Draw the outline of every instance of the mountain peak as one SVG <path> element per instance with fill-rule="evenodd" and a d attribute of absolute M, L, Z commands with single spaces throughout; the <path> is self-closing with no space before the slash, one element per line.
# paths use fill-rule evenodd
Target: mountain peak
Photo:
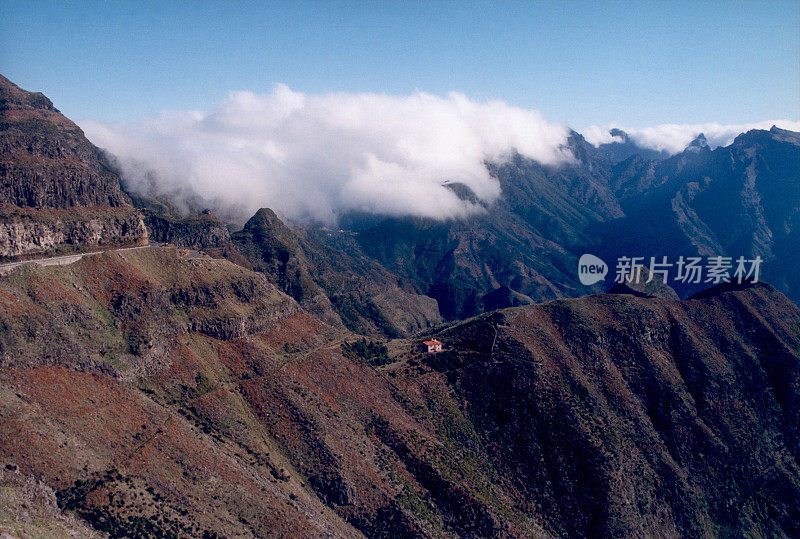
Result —
<path fill-rule="evenodd" d="M 622 139 L 619 143 L 627 143 L 630 139 L 628 133 L 620 129 L 616 128 L 611 128 L 609 134 L 613 137 L 618 137 Z"/>
<path fill-rule="evenodd" d="M 597 153 L 607 159 L 615 163 L 623 161 L 635 155 L 645 159 L 660 160 L 666 159 L 670 156 L 666 151 L 649 148 L 642 146 L 632 139 L 628 133 L 618 128 L 611 128 L 608 133 L 613 137 L 611 142 L 601 143 L 596 149 Z"/>
<path fill-rule="evenodd" d="M 686 148 L 687 151 L 698 152 L 704 150 L 710 150 L 707 139 L 703 133 L 701 133 L 695 137 Z"/>
<path fill-rule="evenodd" d="M 646 297 L 657 298 L 669 300 L 678 300 L 679 298 L 674 289 L 669 286 L 659 274 L 651 274 L 649 270 L 646 266 L 636 266 L 622 282 L 615 285 L 607 292 L 611 294 L 629 294 L 637 296 Z"/>
<path fill-rule="evenodd" d="M 112 171 L 99 150 L 88 141 L 79 127 L 59 112 L 48 98 L 41 93 L 25 91 L 0 74 L 0 145 L 3 149 L 0 159 L 0 179 L 5 187 L 0 193 L 0 202 L 24 207 L 45 208 L 65 208 L 77 206 L 130 206 L 128 197 L 121 191 L 119 177 Z"/>
<path fill-rule="evenodd" d="M 779 128 L 774 125 L 769 130 L 757 129 L 753 129 L 742 133 L 737 136 L 731 145 L 739 147 L 771 141 L 786 143 L 796 146 L 800 146 L 800 133 Z"/>
<path fill-rule="evenodd" d="M 18 109 L 22 108 L 43 110 L 58 113 L 51 100 L 43 94 L 39 92 L 31 92 L 24 90 L 0 74 L 0 110 Z"/>
<path fill-rule="evenodd" d="M 800 133 L 784 129 L 778 128 L 777 126 L 773 125 L 769 131 L 773 138 L 779 141 L 784 142 L 788 142 L 796 145 L 800 145 Z"/>

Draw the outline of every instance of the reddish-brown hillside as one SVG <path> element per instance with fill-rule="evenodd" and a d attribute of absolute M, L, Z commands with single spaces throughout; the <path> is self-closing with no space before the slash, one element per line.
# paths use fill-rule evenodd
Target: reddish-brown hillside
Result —
<path fill-rule="evenodd" d="M 437 333 L 447 351 L 423 356 L 411 340 L 388 343 L 395 363 L 377 368 L 341 344 L 354 338 L 313 318 L 259 274 L 220 260 L 183 260 L 176 249 L 156 248 L 103 255 L 64 267 L 24 268 L 0 281 L 0 462 L 54 490 L 60 510 L 113 535 L 176 535 L 423 536 L 722 535 L 730 533 L 798 535 L 800 387 L 800 310 L 767 284 L 720 290 L 683 302 L 625 295 L 602 295 L 498 311 Z"/>

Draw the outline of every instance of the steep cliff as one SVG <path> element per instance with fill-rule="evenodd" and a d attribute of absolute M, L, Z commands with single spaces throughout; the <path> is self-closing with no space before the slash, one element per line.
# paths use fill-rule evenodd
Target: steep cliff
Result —
<path fill-rule="evenodd" d="M 0 75 L 0 209 L 0 256 L 32 255 L 56 251 L 70 251 L 110 244 L 130 245 L 148 241 L 141 214 L 131 206 L 129 198 L 121 190 L 119 177 L 111 169 L 100 151 L 87 140 L 78 126 L 62 115 L 42 93 L 26 92 Z"/>
<path fill-rule="evenodd" d="M 118 176 L 110 170 L 100 151 L 87 140 L 79 127 L 61 114 L 44 94 L 27 92 L 0 75 L 0 202 L 38 208 L 64 208 L 76 206 L 119 206 L 130 205 L 128 197 L 121 191 Z"/>
<path fill-rule="evenodd" d="M 21 255 L 33 255 L 57 251 L 61 253 L 90 248 L 140 244 L 147 241 L 147 231 L 141 214 L 132 207 L 49 209 L 40 210 L 3 205 L 0 208 L 0 257 L 15 257 Z"/>

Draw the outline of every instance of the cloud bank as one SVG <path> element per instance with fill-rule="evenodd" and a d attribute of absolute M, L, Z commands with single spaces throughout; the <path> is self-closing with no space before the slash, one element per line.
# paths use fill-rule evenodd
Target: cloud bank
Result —
<path fill-rule="evenodd" d="M 653 127 L 639 128 L 628 128 L 614 124 L 605 127 L 593 126 L 586 128 L 582 132 L 587 141 L 597 147 L 601 144 L 615 142 L 622 142 L 621 137 L 615 137 L 611 135 L 610 130 L 616 128 L 626 132 L 629 136 L 638 146 L 659 151 L 664 151 L 673 154 L 683 151 L 690 142 L 700 134 L 704 134 L 710 147 L 727 146 L 741 133 L 754 129 L 769 129 L 774 125 L 780 128 L 796 131 L 800 131 L 800 122 L 788 120 L 775 120 L 747 124 L 731 125 L 722 125 L 717 123 L 697 124 L 666 124 Z"/>
<path fill-rule="evenodd" d="M 456 92 L 443 98 L 424 93 L 402 96 L 371 94 L 302 94 L 280 84 L 267 96 L 244 91 L 231 93 L 228 99 L 210 112 L 195 111 L 166 114 L 134 124 L 112 124 L 95 121 L 80 122 L 89 140 L 117 157 L 127 189 L 137 194 L 168 193 L 179 199 L 195 196 L 243 219 L 261 207 L 269 207 L 290 218 L 334 223 L 338 215 L 350 211 L 443 218 L 464 216 L 481 210 L 482 206 L 459 199 L 445 184 L 457 181 L 469 186 L 481 202 L 492 202 L 500 193 L 499 185 L 483 165 L 486 160 L 498 161 L 515 151 L 545 164 L 555 164 L 572 158 L 563 146 L 570 132 L 567 127 L 546 121 L 539 112 L 517 108 L 499 101 L 475 102 Z"/>

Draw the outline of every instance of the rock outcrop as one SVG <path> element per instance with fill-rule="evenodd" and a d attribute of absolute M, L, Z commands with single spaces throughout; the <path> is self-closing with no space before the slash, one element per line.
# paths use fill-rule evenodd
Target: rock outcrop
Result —
<path fill-rule="evenodd" d="M 614 294 L 630 294 L 645 297 L 653 297 L 668 300 L 678 300 L 679 298 L 676 292 L 668 285 L 664 281 L 662 275 L 658 274 L 651 274 L 647 266 L 638 266 L 630 271 L 621 281 L 612 285 L 608 292 Z"/>
<path fill-rule="evenodd" d="M 0 256 L 32 255 L 57 251 L 71 251 L 111 244 L 132 245 L 147 241 L 148 236 L 140 213 L 131 206 L 130 199 L 121 189 L 119 177 L 110 167 L 102 152 L 88 141 L 79 127 L 61 114 L 43 94 L 24 91 L 0 75 L 0 206 Z"/>
<path fill-rule="evenodd" d="M 114 207 L 130 205 L 128 197 L 122 192 L 117 174 L 112 171 L 99 150 L 86 139 L 81 129 L 57 110 L 49 99 L 40 93 L 27 92 L 0 75 L 0 203 L 39 208 L 65 208 L 77 206 L 105 206 Z"/>
<path fill-rule="evenodd" d="M 51 209 L 41 210 L 4 205 L 0 207 L 0 257 L 15 257 L 21 255 L 33 255 L 57 251 L 63 253 L 86 248 L 121 245 L 134 245 L 147 243 L 147 231 L 141 214 L 132 207 Z"/>
<path fill-rule="evenodd" d="M 153 241 L 172 244 L 181 247 L 186 247 L 195 249 L 218 248 L 225 248 L 231 245 L 231 235 L 226 225 L 213 214 L 210 210 L 206 210 L 197 215 L 184 218 L 175 218 L 157 214 L 151 211 L 144 210 L 145 220 L 149 233 L 149 238 Z"/>

